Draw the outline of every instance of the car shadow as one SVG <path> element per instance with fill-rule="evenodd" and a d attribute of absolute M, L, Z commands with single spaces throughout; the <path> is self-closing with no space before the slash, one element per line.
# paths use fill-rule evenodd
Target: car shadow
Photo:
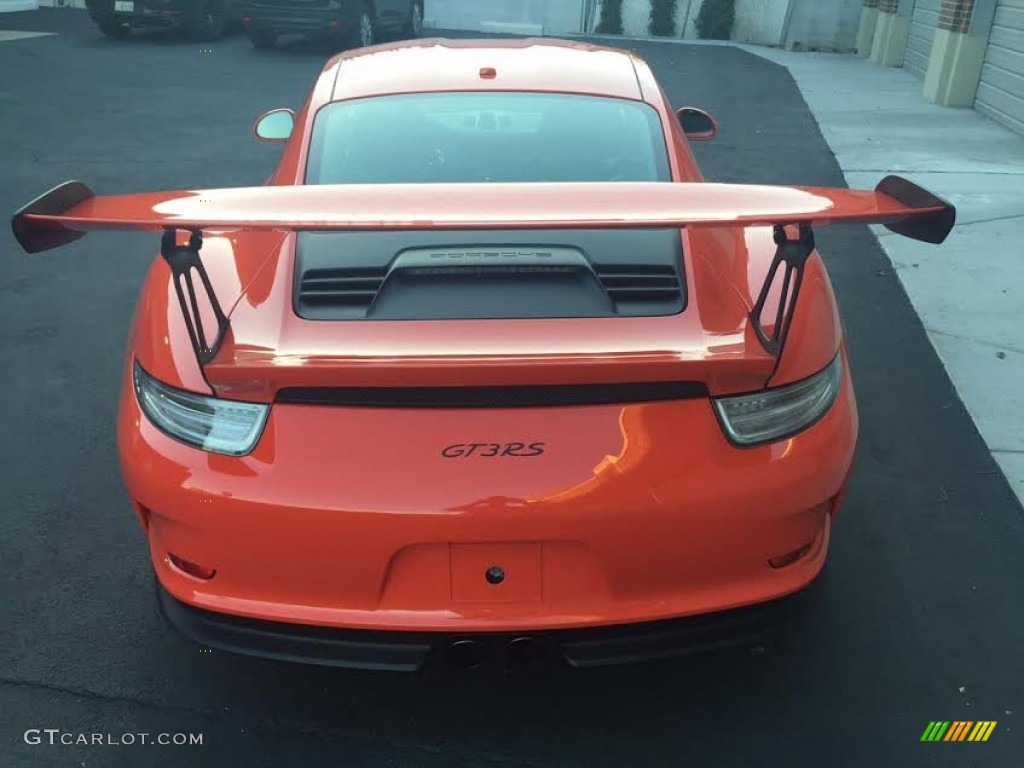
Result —
<path fill-rule="evenodd" d="M 113 39 L 105 37 L 99 29 L 93 26 L 94 34 L 90 47 L 105 47 L 116 48 L 145 46 L 150 47 L 176 47 L 184 45 L 211 47 L 220 43 L 243 37 L 243 29 L 240 21 L 229 22 L 221 38 L 213 41 L 201 41 L 194 38 L 182 28 L 174 26 L 148 26 L 134 29 L 129 37 L 122 39 Z"/>
<path fill-rule="evenodd" d="M 358 48 L 350 46 L 342 39 L 325 35 L 311 36 L 299 34 L 286 34 L 280 36 L 272 48 L 258 50 L 256 53 L 270 55 L 274 54 L 298 57 L 329 58 L 337 54 L 357 50 Z M 386 34 L 381 36 L 378 42 L 382 44 L 400 41 L 404 39 L 401 35 Z M 424 30 L 424 37 L 433 37 L 448 36 L 440 31 Z"/>

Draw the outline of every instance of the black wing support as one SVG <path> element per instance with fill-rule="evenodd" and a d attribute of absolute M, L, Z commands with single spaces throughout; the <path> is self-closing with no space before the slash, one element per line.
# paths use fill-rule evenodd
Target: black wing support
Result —
<path fill-rule="evenodd" d="M 177 227 L 166 227 L 163 233 L 160 252 L 171 268 L 175 290 L 194 351 L 201 366 L 211 361 L 216 355 L 228 329 L 229 322 L 219 302 L 199 254 L 202 244 L 202 233 L 198 230 L 190 230 L 191 236 L 187 246 L 177 246 Z M 37 214 L 53 216 L 63 215 L 79 204 L 86 203 L 94 198 L 92 191 L 82 182 L 68 181 L 41 195 L 17 211 L 12 219 L 13 233 L 26 252 L 35 253 L 63 246 L 84 236 L 85 232 L 61 226 L 38 226 L 27 220 L 26 215 Z M 217 326 L 215 335 L 208 339 L 199 308 L 193 272 L 197 273 L 210 303 Z"/>
<path fill-rule="evenodd" d="M 229 322 L 220 304 L 200 256 L 202 245 L 202 233 L 198 230 L 192 230 L 188 244 L 184 246 L 177 245 L 177 228 L 167 228 L 162 236 L 160 253 L 171 268 L 175 291 L 194 351 L 201 366 L 214 360 L 229 327 Z M 214 338 L 208 338 L 201 314 L 199 310 L 193 271 L 198 275 L 213 311 L 217 327 Z"/>
<path fill-rule="evenodd" d="M 815 240 L 813 230 L 808 224 L 800 224 L 798 237 L 791 240 L 784 225 L 776 225 L 773 230 L 777 250 L 757 300 L 750 314 L 753 329 L 764 349 L 775 358 L 780 358 L 788 336 L 804 275 L 805 264 L 815 249 Z M 763 318 L 764 310 L 770 293 L 779 271 L 785 268 L 779 303 L 771 333 L 767 333 Z"/>
<path fill-rule="evenodd" d="M 814 233 L 811 224 L 794 222 L 789 226 L 798 226 L 798 236 L 791 239 L 784 224 L 774 225 L 774 238 L 777 250 L 757 300 L 750 314 L 751 325 L 763 348 L 777 360 L 781 358 L 791 326 L 804 276 L 805 264 L 816 248 Z M 876 186 L 876 192 L 885 194 L 913 211 L 913 215 L 907 215 L 886 221 L 880 218 L 879 222 L 892 232 L 922 242 L 937 244 L 943 243 L 955 225 L 957 211 L 948 202 L 904 178 L 897 176 L 887 176 Z M 770 335 L 766 330 L 763 315 L 768 298 L 779 273 L 785 267 L 779 304 Z"/>

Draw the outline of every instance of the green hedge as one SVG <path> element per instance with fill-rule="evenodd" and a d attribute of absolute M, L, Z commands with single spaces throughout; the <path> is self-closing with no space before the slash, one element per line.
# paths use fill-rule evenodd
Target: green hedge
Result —
<path fill-rule="evenodd" d="M 676 33 L 677 0 L 652 0 L 651 5 L 649 28 L 650 35 L 674 37 Z"/>
<path fill-rule="evenodd" d="M 622 0 L 603 0 L 601 8 L 600 18 L 596 32 L 603 34 L 623 34 L 622 11 Z"/>
<path fill-rule="evenodd" d="M 699 37 L 704 39 L 727 40 L 731 38 L 731 33 L 735 18 L 735 0 L 705 0 L 697 16 L 695 23 Z"/>

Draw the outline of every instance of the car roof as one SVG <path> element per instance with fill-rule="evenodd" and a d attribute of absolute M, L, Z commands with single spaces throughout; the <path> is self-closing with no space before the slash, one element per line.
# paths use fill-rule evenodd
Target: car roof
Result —
<path fill-rule="evenodd" d="M 325 66 L 325 73 L 335 69 L 336 75 L 331 100 L 338 100 L 399 93 L 443 91 L 533 91 L 575 93 L 643 100 L 632 54 L 627 51 L 571 41 L 548 39 L 484 39 L 462 40 L 435 38 L 401 42 L 361 49 L 336 56 Z M 496 72 L 492 79 L 482 77 L 481 70 L 492 67 Z"/>

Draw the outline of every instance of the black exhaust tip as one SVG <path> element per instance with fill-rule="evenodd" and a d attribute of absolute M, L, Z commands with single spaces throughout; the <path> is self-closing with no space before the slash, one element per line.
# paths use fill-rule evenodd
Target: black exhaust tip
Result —
<path fill-rule="evenodd" d="M 455 666 L 467 669 L 475 669 L 483 666 L 486 656 L 486 647 L 480 640 L 458 640 L 450 643 L 447 650 L 448 661 Z"/>
<path fill-rule="evenodd" d="M 521 665 L 530 664 L 541 660 L 544 655 L 544 647 L 542 643 L 539 639 L 527 636 L 515 638 L 508 643 L 507 650 L 507 654 L 510 661 Z"/>

